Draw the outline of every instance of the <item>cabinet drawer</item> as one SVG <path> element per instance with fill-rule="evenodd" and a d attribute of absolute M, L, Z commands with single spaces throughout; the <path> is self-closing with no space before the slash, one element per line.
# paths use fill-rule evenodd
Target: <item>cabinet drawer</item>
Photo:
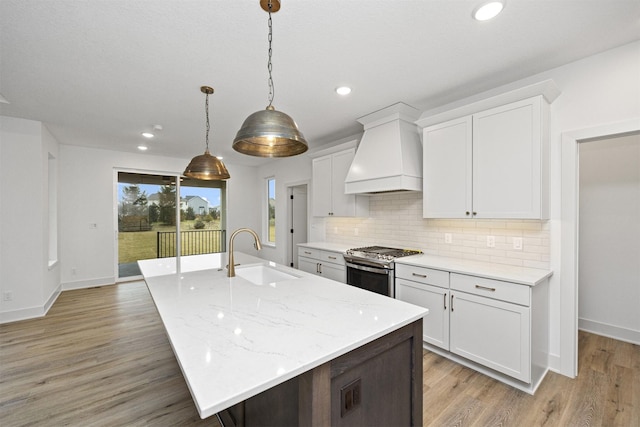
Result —
<path fill-rule="evenodd" d="M 395 277 L 445 288 L 449 288 L 449 272 L 445 271 L 402 264 L 396 264 Z"/>
<path fill-rule="evenodd" d="M 311 258 L 320 259 L 321 255 L 320 256 L 321 252 L 320 250 L 306 247 L 299 247 L 298 254 L 300 256 Z"/>
<path fill-rule="evenodd" d="M 342 254 L 337 252 L 321 251 L 320 256 L 320 260 L 326 262 L 342 265 L 344 265 L 345 264 L 343 255 Z"/>
<path fill-rule="evenodd" d="M 513 303 L 525 306 L 530 306 L 530 290 L 529 286 L 507 282 L 454 273 L 451 273 L 451 288 L 457 290 L 481 296 Z"/>

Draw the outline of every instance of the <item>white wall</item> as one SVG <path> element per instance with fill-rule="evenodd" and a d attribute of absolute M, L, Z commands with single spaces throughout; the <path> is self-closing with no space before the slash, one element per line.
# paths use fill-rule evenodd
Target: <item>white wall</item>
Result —
<path fill-rule="evenodd" d="M 581 329 L 640 344 L 640 135 L 636 135 L 579 143 L 579 325 Z"/>
<path fill-rule="evenodd" d="M 310 182 L 311 176 L 311 158 L 306 154 L 286 158 L 277 159 L 262 166 L 258 169 L 257 174 L 256 186 L 263 193 L 259 195 L 260 200 L 265 200 L 266 188 L 264 184 L 264 178 L 275 177 L 276 181 L 276 242 L 275 246 L 263 246 L 263 250 L 260 253 L 260 257 L 282 264 L 288 265 L 287 256 L 287 242 L 289 231 L 287 224 L 288 212 L 286 211 L 287 205 L 287 187 L 306 182 Z M 264 235 L 265 230 L 263 229 L 265 224 L 261 221 L 260 223 L 259 234 Z M 260 209 L 267 209 L 262 204 Z"/>
<path fill-rule="evenodd" d="M 11 293 L 11 301 L 5 301 L 0 297 L 0 323 L 45 315 L 44 314 L 59 292 L 59 266 L 48 267 L 48 153 L 57 154 L 57 143 L 40 122 L 6 117 L 0 117 L 0 198 L 3 202 L 0 206 L 0 294 Z"/>
<path fill-rule="evenodd" d="M 116 275 L 116 220 L 117 210 L 114 203 L 116 188 L 114 182 L 116 169 L 130 169 L 144 172 L 164 174 L 181 174 L 189 159 L 180 159 L 133 153 L 129 153 L 61 145 L 60 150 L 60 241 L 61 279 L 64 289 L 68 289 L 115 283 Z M 243 227 L 256 227 L 259 223 L 255 213 L 257 194 L 254 183 L 256 174 L 255 168 L 226 164 L 231 176 L 227 184 L 227 230 Z M 238 242 L 237 250 L 251 250 L 251 244 Z M 97 228 L 89 228 L 92 223 L 97 224 Z"/>

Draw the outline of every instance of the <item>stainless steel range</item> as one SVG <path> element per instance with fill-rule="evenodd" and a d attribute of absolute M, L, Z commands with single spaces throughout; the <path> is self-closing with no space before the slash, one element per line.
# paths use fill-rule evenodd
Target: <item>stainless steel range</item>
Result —
<path fill-rule="evenodd" d="M 347 269 L 347 284 L 391 297 L 395 297 L 395 277 L 394 273 L 395 265 L 395 259 L 406 256 L 421 254 L 422 252 L 418 250 L 413 250 L 401 249 L 378 246 L 356 248 L 347 250 L 344 256 Z"/>

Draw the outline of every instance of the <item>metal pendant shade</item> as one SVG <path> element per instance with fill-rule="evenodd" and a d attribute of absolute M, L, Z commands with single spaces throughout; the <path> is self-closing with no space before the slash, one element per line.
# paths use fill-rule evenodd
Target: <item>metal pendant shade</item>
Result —
<path fill-rule="evenodd" d="M 307 142 L 294 121 L 290 116 L 271 107 L 251 114 L 244 122 L 233 143 L 233 149 L 244 154 L 261 157 L 285 157 L 297 155 L 305 152 L 308 148 Z"/>
<path fill-rule="evenodd" d="M 230 178 L 229 172 L 221 160 L 210 154 L 209 150 L 206 150 L 204 154 L 194 157 L 184 171 L 184 175 L 190 178 L 201 180 L 225 180 Z"/>
<path fill-rule="evenodd" d="M 250 115 L 244 122 L 233 142 L 233 149 L 244 154 L 261 157 L 287 157 L 296 155 L 306 152 L 308 148 L 307 142 L 293 119 L 285 113 L 275 110 L 272 104 L 274 93 L 274 86 L 272 76 L 272 24 L 271 13 L 277 12 L 280 8 L 280 0 L 261 0 L 261 6 L 269 15 L 269 34 L 268 38 L 269 44 L 267 69 L 269 73 L 269 104 L 265 110 L 258 111 Z"/>
<path fill-rule="evenodd" d="M 205 108 L 206 114 L 206 148 L 204 154 L 194 157 L 186 168 L 183 174 L 188 177 L 199 180 L 225 180 L 230 178 L 229 172 L 221 160 L 209 153 L 209 133 L 210 127 L 208 109 L 208 96 L 214 92 L 213 88 L 206 86 L 202 86 L 200 91 L 206 94 Z"/>

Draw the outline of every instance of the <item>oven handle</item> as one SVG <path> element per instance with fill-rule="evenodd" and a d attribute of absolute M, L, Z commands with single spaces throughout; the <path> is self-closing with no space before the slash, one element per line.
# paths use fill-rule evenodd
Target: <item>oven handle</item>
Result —
<path fill-rule="evenodd" d="M 390 269 L 382 267 L 365 266 L 365 265 L 350 263 L 352 262 L 345 262 L 346 266 L 352 268 L 365 271 L 379 274 L 383 274 L 387 275 L 390 274 Z"/>

